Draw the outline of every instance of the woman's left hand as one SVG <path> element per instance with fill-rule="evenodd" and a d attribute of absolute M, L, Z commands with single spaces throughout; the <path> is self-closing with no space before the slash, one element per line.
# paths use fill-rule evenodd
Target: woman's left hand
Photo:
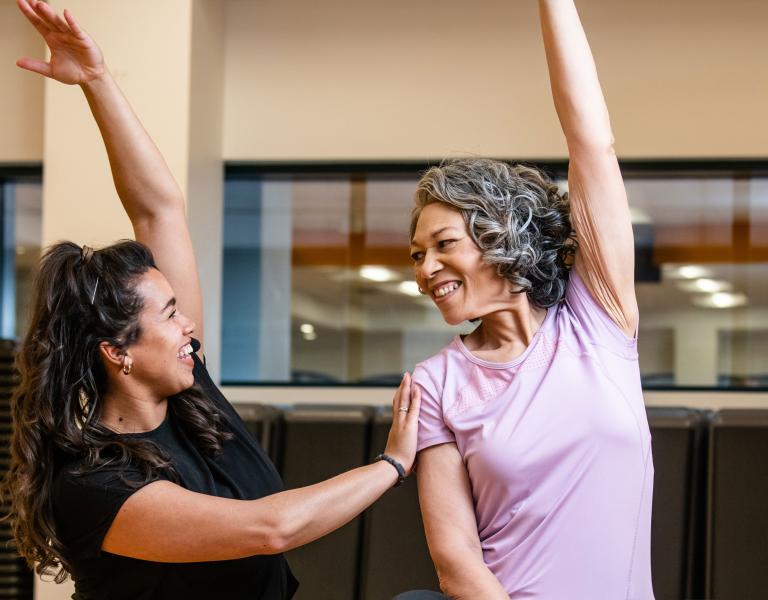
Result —
<path fill-rule="evenodd" d="M 419 386 L 413 383 L 410 373 L 406 372 L 393 399 L 393 420 L 389 433 L 385 453 L 400 462 L 408 476 L 412 470 L 416 454 L 417 443 L 418 421 L 421 399 L 421 394 Z"/>
<path fill-rule="evenodd" d="M 83 84 L 101 77 L 106 71 L 102 53 L 94 41 L 80 27 L 66 8 L 62 16 L 47 4 L 37 0 L 16 0 L 19 9 L 40 34 L 51 51 L 50 62 L 28 57 L 20 58 L 16 63 L 19 67 L 45 76 L 66 84 Z"/>

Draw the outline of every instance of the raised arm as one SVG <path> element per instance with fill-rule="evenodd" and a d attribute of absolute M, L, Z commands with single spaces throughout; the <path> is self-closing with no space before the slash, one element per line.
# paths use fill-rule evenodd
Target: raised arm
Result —
<path fill-rule="evenodd" d="M 41 35 L 52 52 L 50 62 L 29 58 L 18 59 L 18 66 L 64 83 L 81 85 L 105 144 L 117 192 L 133 227 L 136 239 L 149 247 L 161 272 L 166 276 L 175 292 L 179 309 L 196 323 L 195 338 L 203 340 L 203 321 L 202 300 L 196 262 L 186 219 L 184 197 L 162 156 L 136 116 L 106 67 L 100 50 L 91 38 L 81 29 L 67 10 L 61 16 L 45 3 L 34 0 L 17 0 L 18 7 Z"/>
<path fill-rule="evenodd" d="M 573 0 L 539 0 L 542 31 L 555 107 L 567 142 L 570 161 L 568 179 L 573 224 L 579 244 L 574 267 L 596 300 L 629 337 L 636 333 L 638 314 L 634 288 L 634 243 L 630 213 L 626 193 L 614 149 L 610 122 L 593 58 Z"/>
<path fill-rule="evenodd" d="M 508 600 L 508 596 L 499 582 L 484 563 L 477 526 L 468 474 L 455 443 L 445 443 L 422 450 L 419 455 L 419 464 L 417 472 L 420 504 L 430 553 L 435 566 L 443 593 L 455 600 Z"/>
<path fill-rule="evenodd" d="M 193 492 L 166 481 L 153 482 L 132 494 L 121 507 L 103 541 L 102 548 L 108 552 L 139 559 L 166 562 L 190 562 L 234 559 L 259 554 L 280 553 L 313 541 L 344 525 L 370 505 L 395 483 L 399 474 L 388 462 L 381 461 L 347 472 L 314 485 L 275 494 L 261 499 L 248 501 L 214 497 Z M 410 375 L 406 373 L 393 399 L 393 420 L 385 452 L 401 463 L 407 473 L 411 471 L 415 454 L 421 396 L 419 386 L 412 386 Z M 407 413 L 398 409 L 409 407 Z"/>

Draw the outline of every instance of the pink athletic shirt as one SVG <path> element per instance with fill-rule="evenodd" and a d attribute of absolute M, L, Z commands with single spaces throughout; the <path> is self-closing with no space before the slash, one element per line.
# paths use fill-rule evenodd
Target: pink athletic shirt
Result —
<path fill-rule="evenodd" d="M 650 565 L 650 537 L 653 469 L 649 431 L 641 389 L 636 340 L 628 338 L 595 301 L 577 274 L 572 270 L 564 302 L 548 309 L 546 317 L 524 354 L 504 365 L 480 360 L 469 351 L 458 336 L 436 355 L 417 365 L 412 379 L 423 388 L 418 450 L 446 442 L 455 442 L 466 466 L 471 484 L 478 532 L 485 563 L 512 598 L 559 600 L 653 600 Z"/>

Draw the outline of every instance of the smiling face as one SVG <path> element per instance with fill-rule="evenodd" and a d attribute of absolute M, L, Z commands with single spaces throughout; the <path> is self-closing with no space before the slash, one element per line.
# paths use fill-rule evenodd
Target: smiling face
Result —
<path fill-rule="evenodd" d="M 441 202 L 433 202 L 425 206 L 419 215 L 410 249 L 417 283 L 434 301 L 448 324 L 455 325 L 467 320 L 478 318 L 495 311 L 508 309 L 512 300 L 510 283 L 496 273 L 495 269 L 483 260 L 481 251 L 469 234 L 463 217 L 459 211 Z"/>
<path fill-rule="evenodd" d="M 191 335 L 194 329 L 194 323 L 178 312 L 172 288 L 166 278 L 157 269 L 149 269 L 141 277 L 135 291 L 143 298 L 144 307 L 139 317 L 140 335 L 138 340 L 126 349 L 132 363 L 132 370 L 130 375 L 135 383 L 144 385 L 160 398 L 176 394 L 191 387 L 194 383 L 193 368 L 194 364 L 191 355 Z"/>

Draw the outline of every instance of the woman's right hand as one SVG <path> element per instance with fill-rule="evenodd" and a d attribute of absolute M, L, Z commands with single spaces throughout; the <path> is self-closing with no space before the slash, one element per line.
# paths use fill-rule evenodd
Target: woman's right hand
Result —
<path fill-rule="evenodd" d="M 412 470 L 415 459 L 417 443 L 418 421 L 421 399 L 420 387 L 413 384 L 410 373 L 406 372 L 393 399 L 393 420 L 390 429 L 386 446 L 385 453 L 401 463 L 407 476 Z"/>
<path fill-rule="evenodd" d="M 51 51 L 50 62 L 28 57 L 20 58 L 16 64 L 22 68 L 45 76 L 66 84 L 83 84 L 101 77 L 106 71 L 102 53 L 94 41 L 78 25 L 69 11 L 65 9 L 62 16 L 47 4 L 37 0 L 17 0 L 17 4 L 22 13 L 38 31 Z"/>

